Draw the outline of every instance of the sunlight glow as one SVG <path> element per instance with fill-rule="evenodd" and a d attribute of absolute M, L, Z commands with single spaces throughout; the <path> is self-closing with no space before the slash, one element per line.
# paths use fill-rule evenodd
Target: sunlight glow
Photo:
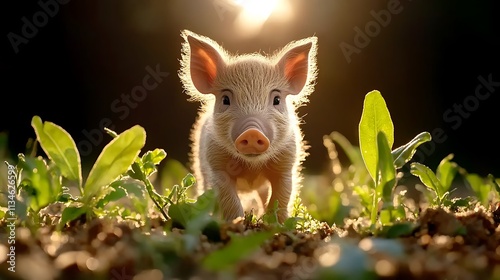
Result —
<path fill-rule="evenodd" d="M 244 36 L 252 36 L 257 34 L 261 29 L 263 25 L 273 13 L 281 20 L 286 20 L 290 18 L 292 14 L 292 11 L 287 0 L 233 0 L 234 4 L 241 7 L 241 11 L 237 17 L 235 23 L 237 30 L 241 32 L 240 34 Z"/>
<path fill-rule="evenodd" d="M 235 0 L 235 3 L 243 8 L 245 13 L 253 19 L 257 21 L 265 21 L 271 14 L 278 4 L 278 0 Z"/>

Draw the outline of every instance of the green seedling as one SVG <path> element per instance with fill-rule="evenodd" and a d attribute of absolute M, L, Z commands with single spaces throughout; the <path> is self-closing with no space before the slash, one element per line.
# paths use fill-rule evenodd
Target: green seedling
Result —
<path fill-rule="evenodd" d="M 19 183 L 17 188 L 20 192 L 16 210 L 18 217 L 27 222 L 29 228 L 36 229 L 41 221 L 39 213 L 45 207 L 56 202 L 62 202 L 67 200 L 66 188 L 62 186 L 61 173 L 54 164 L 48 164 L 46 160 L 41 157 L 34 158 L 32 157 L 26 157 L 20 153 L 18 160 L 17 168 L 18 172 L 16 177 Z M 29 221 L 27 217 L 33 218 Z"/>
<path fill-rule="evenodd" d="M 215 193 L 213 190 L 208 190 L 201 195 L 196 199 L 188 198 L 186 194 L 187 190 L 195 184 L 194 175 L 188 174 L 183 180 L 180 186 L 176 185 L 173 187 L 168 199 L 170 204 L 168 208 L 168 214 L 171 219 L 173 224 L 176 224 L 181 226 L 189 231 L 199 231 L 201 232 L 206 225 L 214 221 L 211 215 L 213 212 L 216 204 Z"/>
<path fill-rule="evenodd" d="M 236 235 L 236 234 L 229 233 L 231 239 L 225 247 L 219 250 L 212 252 L 203 259 L 202 264 L 205 268 L 211 271 L 228 271 L 235 273 L 236 264 L 250 255 L 255 251 L 275 233 L 271 231 L 263 231 L 251 233 L 245 236 Z"/>
<path fill-rule="evenodd" d="M 26 225 L 32 229 L 36 229 L 40 223 L 40 210 L 53 203 L 58 202 L 65 202 L 70 198 L 67 187 L 63 187 L 63 178 L 75 182 L 78 188 L 81 189 L 81 182 L 80 159 L 79 155 L 76 151 L 76 146 L 69 134 L 60 127 L 50 122 L 43 124 L 40 118 L 35 116 L 32 121 L 32 126 L 34 129 L 39 143 L 42 143 L 48 158 L 29 156 L 22 154 L 18 154 L 18 162 L 16 166 L 16 178 L 18 194 L 18 201 L 16 209 L 19 218 L 27 223 Z"/>
<path fill-rule="evenodd" d="M 338 132 L 334 131 L 329 135 L 324 137 L 324 144 L 327 149 L 331 159 L 335 176 L 333 185 L 342 185 L 341 189 L 346 193 L 351 190 L 358 196 L 361 209 L 361 215 L 370 217 L 372 213 L 374 181 L 368 172 L 359 147 L 352 145 L 345 136 Z M 406 144 L 394 149 L 391 153 L 396 170 L 402 168 L 413 156 L 418 146 L 430 140 L 430 134 L 423 131 Z M 338 155 L 336 149 L 336 145 L 343 149 L 349 160 L 350 164 L 349 168 L 342 170 L 340 163 L 335 159 Z M 401 217 L 401 207 L 397 210 L 400 214 L 395 216 Z M 383 213 L 384 217 L 387 217 L 387 213 Z M 349 203 L 354 206 L 354 201 Z M 388 215 L 394 217 L 394 215 Z"/>
<path fill-rule="evenodd" d="M 458 170 L 458 165 L 454 162 L 451 161 L 454 155 L 450 154 L 440 161 L 435 174 L 429 167 L 417 162 L 412 163 L 410 172 L 415 176 L 417 176 L 428 189 L 416 188 L 425 194 L 424 195 L 430 203 L 431 205 L 438 206 L 450 205 L 454 203 L 449 198 L 450 192 L 450 188 Z"/>
<path fill-rule="evenodd" d="M 478 200 L 484 207 L 489 207 L 490 205 L 495 199 L 498 200 L 500 193 L 500 187 L 498 183 L 492 174 L 490 174 L 485 178 L 475 173 L 468 173 L 464 170 L 461 170 L 462 176 L 464 177 L 466 185 L 471 189 Z"/>
<path fill-rule="evenodd" d="M 59 229 L 67 223 L 79 217 L 85 213 L 88 219 L 95 215 L 94 209 L 99 205 L 103 204 L 99 201 L 109 199 L 106 197 L 116 190 L 109 186 L 131 167 L 145 143 L 146 134 L 143 128 L 137 125 L 119 134 L 113 133 L 117 136 L 104 147 L 89 173 L 84 183 L 82 179 L 82 173 L 80 156 L 75 143 L 69 134 L 61 127 L 51 122 L 47 122 L 43 123 L 40 117 L 34 116 L 32 120 L 32 125 L 37 136 L 37 140 L 49 159 L 60 171 L 61 177 L 69 181 L 75 183 L 80 193 L 79 196 L 70 199 L 62 213 L 59 225 Z M 21 167 L 29 167 L 28 162 L 21 160 Z M 33 185 L 34 189 L 43 185 Z M 45 201 L 44 205 L 51 202 Z M 41 166 L 40 160 L 37 165 Z"/>
<path fill-rule="evenodd" d="M 156 166 L 166 157 L 166 152 L 162 149 L 156 149 L 153 151 L 149 151 L 145 153 L 142 157 L 137 157 L 135 161 L 132 165 L 130 169 L 127 173 L 127 175 L 142 182 L 144 185 L 149 196 L 155 205 L 157 209 L 162 215 L 166 219 L 168 219 L 167 215 L 164 210 L 165 204 L 167 203 L 167 199 L 163 196 L 157 193 L 154 187 L 149 178 L 150 176 L 154 174 L 157 170 Z"/>
<path fill-rule="evenodd" d="M 431 139 L 430 133 L 425 132 L 421 133 L 408 143 L 392 151 L 391 151 L 394 140 L 394 128 L 390 114 L 385 102 L 380 92 L 375 90 L 368 93 L 365 97 L 361 119 L 359 125 L 359 141 L 361 154 L 366 168 L 371 178 L 372 184 L 367 184 L 372 189 L 369 191 L 362 187 L 357 188 L 358 191 L 362 190 L 361 198 L 366 204 L 369 199 L 371 202 L 370 213 L 370 219 L 373 226 L 376 222 L 379 202 L 383 202 L 383 208 L 380 215 L 385 218 L 383 220 L 386 224 L 394 219 L 403 217 L 404 209 L 402 206 L 394 207 L 392 200 L 392 193 L 397 184 L 397 180 L 396 171 L 409 161 L 413 156 L 418 146 Z"/>
<path fill-rule="evenodd" d="M 302 202 L 301 198 L 297 197 L 294 201 L 292 210 L 291 217 L 284 221 L 284 228 L 289 230 L 296 229 L 305 232 L 316 232 L 321 226 L 321 222 L 310 214 L 306 206 Z M 335 209 L 336 206 L 331 206 Z"/>

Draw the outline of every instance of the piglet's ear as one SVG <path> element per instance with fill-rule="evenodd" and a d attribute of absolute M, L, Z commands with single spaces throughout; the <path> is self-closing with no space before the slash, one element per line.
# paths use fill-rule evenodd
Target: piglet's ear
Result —
<path fill-rule="evenodd" d="M 204 94 L 212 92 L 215 79 L 223 63 L 221 56 L 217 50 L 208 42 L 202 40 L 191 35 L 187 35 L 186 39 L 189 45 L 190 53 L 189 72 L 193 84 L 199 92 Z"/>
<path fill-rule="evenodd" d="M 310 37 L 312 38 L 305 39 L 293 44 L 296 46 L 285 47 L 285 52 L 281 57 L 278 63 L 278 65 L 287 80 L 288 80 L 291 94 L 299 94 L 304 88 L 308 82 L 308 79 L 313 79 L 315 75 L 315 63 L 316 47 L 317 41 L 316 37 Z"/>

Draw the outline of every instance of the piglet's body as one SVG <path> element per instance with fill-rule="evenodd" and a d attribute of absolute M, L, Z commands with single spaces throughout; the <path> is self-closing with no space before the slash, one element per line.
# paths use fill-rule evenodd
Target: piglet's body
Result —
<path fill-rule="evenodd" d="M 199 189 L 215 188 L 220 208 L 225 219 L 230 220 L 244 215 L 244 211 L 240 198 L 241 194 L 257 191 L 263 207 L 268 209 L 278 202 L 278 217 L 280 221 L 287 219 L 291 202 L 297 192 L 300 181 L 300 166 L 306 155 L 305 146 L 296 111 L 297 107 L 307 101 L 307 96 L 312 92 L 316 73 L 316 60 L 317 38 L 313 37 L 290 43 L 280 51 L 269 57 L 258 54 L 251 54 L 235 56 L 230 55 L 215 42 L 210 39 L 185 30 L 181 34 L 185 41 L 183 45 L 181 67 L 179 74 L 185 89 L 192 99 L 202 101 L 198 118 L 192 130 L 192 167 L 198 182 Z"/>

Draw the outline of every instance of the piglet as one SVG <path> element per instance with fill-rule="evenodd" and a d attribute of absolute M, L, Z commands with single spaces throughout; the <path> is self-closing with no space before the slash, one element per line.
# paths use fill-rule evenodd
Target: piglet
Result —
<path fill-rule="evenodd" d="M 317 72 L 316 61 L 317 37 L 311 37 L 289 43 L 281 50 L 272 55 L 263 55 L 259 53 L 232 55 L 211 39 L 184 29 L 181 33 L 183 40 L 181 66 L 179 73 L 184 89 L 192 101 L 201 101 L 198 117 L 191 132 L 192 149 L 190 157 L 199 192 L 214 187 L 223 219 L 230 221 L 245 214 L 240 198 L 246 193 L 257 192 L 261 208 L 272 211 L 277 200 L 277 218 L 281 223 L 288 217 L 301 181 L 301 166 L 306 156 L 307 145 L 304 141 L 296 109 L 307 102 L 309 94 L 313 91 Z"/>

